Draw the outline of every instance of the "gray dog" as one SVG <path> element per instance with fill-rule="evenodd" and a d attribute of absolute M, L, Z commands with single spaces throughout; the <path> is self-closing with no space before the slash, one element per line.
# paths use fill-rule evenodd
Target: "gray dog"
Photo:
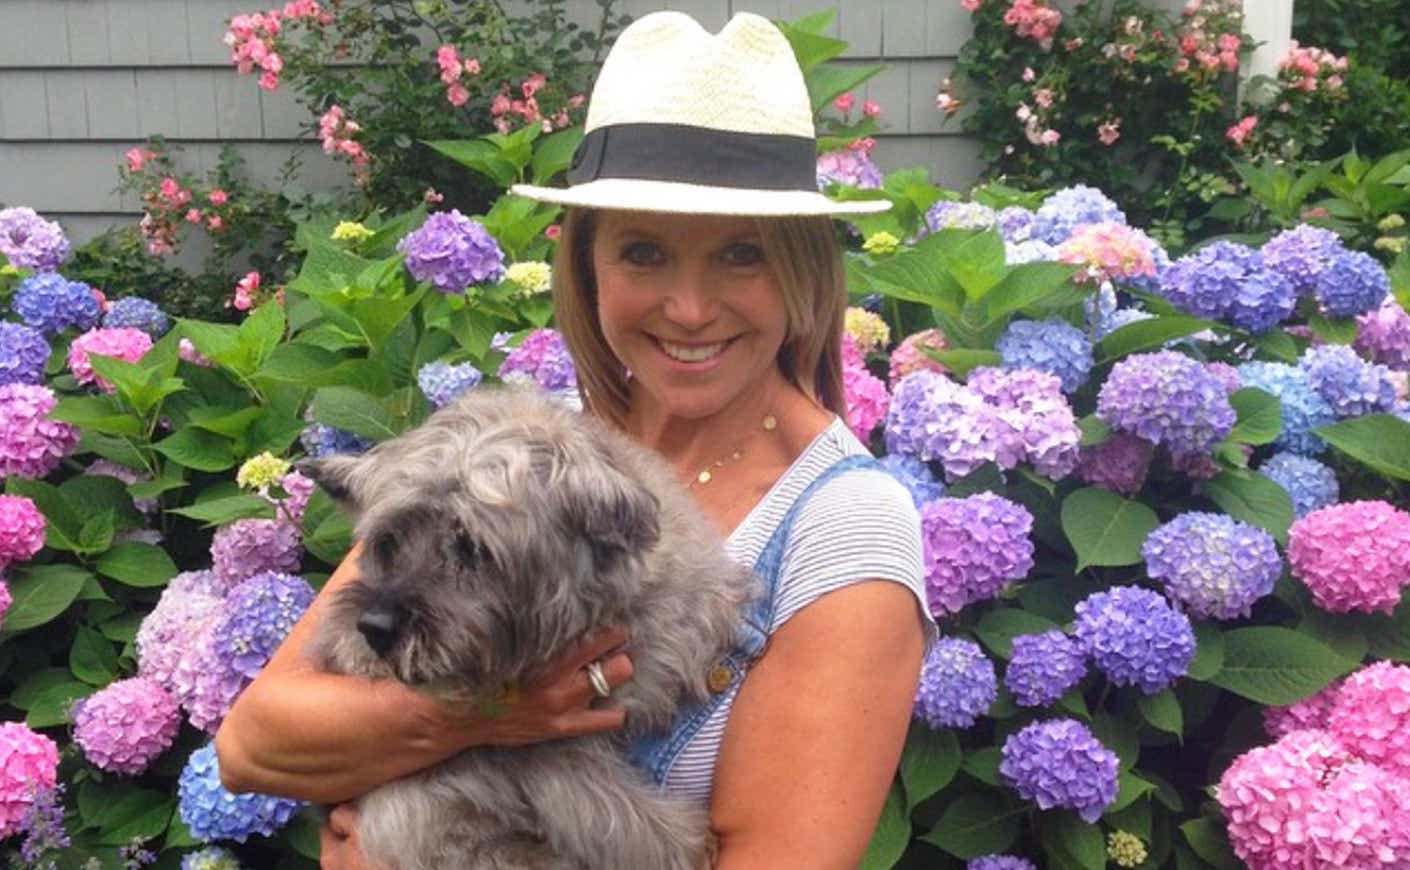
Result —
<path fill-rule="evenodd" d="M 718 537 L 662 459 L 605 426 L 529 391 L 478 389 L 436 413 L 424 425 L 359 456 L 333 456 L 307 463 L 308 472 L 356 517 L 360 579 L 335 597 L 312 645 L 315 662 L 328 671 L 397 680 L 445 700 L 484 699 L 571 647 L 592 629 L 626 627 L 635 676 L 611 697 L 627 711 L 628 735 L 667 728 L 683 704 L 706 695 L 709 668 L 732 645 L 745 603 L 757 592 L 751 572 L 727 559 Z M 662 795 L 623 757 L 623 735 L 598 735 L 511 749 L 473 749 L 425 771 L 381 786 L 360 799 L 359 837 L 369 859 L 381 867 L 414 870 L 536 868 L 639 870 L 696 870 L 709 864 L 714 847 L 705 808 Z"/>

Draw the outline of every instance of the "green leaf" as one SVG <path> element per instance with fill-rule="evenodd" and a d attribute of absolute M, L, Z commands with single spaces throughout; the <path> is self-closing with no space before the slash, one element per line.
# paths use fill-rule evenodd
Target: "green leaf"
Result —
<path fill-rule="evenodd" d="M 1019 635 L 1038 634 L 1060 627 L 1041 616 L 1016 608 L 998 608 L 985 613 L 973 630 L 980 641 L 997 656 L 1006 661 L 1012 656 L 1012 640 Z"/>
<path fill-rule="evenodd" d="M 1100 826 L 1086 823 L 1071 812 L 1064 811 L 1050 814 L 1044 817 L 1041 837 L 1044 849 L 1056 864 L 1085 868 L 1089 870 L 1104 870 L 1107 860 L 1105 844 Z"/>
<path fill-rule="evenodd" d="M 911 826 L 905 810 L 905 802 L 894 782 L 888 793 L 878 822 L 860 866 L 864 870 L 888 870 L 893 867 L 905 851 L 911 838 Z"/>
<path fill-rule="evenodd" d="M 1001 281 L 984 296 L 983 307 L 986 323 L 992 323 L 1011 313 L 1035 306 L 1041 306 L 1056 297 L 1067 297 L 1073 289 L 1069 282 L 1077 268 L 1067 264 L 1050 262 L 1035 262 L 1011 267 Z"/>
<path fill-rule="evenodd" d="M 250 493 L 200 501 L 187 507 L 171 509 L 169 512 L 201 521 L 211 525 L 222 525 L 242 518 L 274 518 L 275 514 L 273 505 L 265 499 Z"/>
<path fill-rule="evenodd" d="M 116 512 L 111 509 L 107 509 L 94 514 L 85 521 L 78 534 L 76 552 L 84 555 L 104 551 L 110 547 L 116 532 Z"/>
<path fill-rule="evenodd" d="M 1230 402 L 1237 414 L 1236 424 L 1228 437 L 1241 443 L 1258 445 L 1271 443 L 1282 430 L 1281 404 L 1278 398 L 1258 388 L 1249 387 L 1240 389 L 1230 396 Z"/>
<path fill-rule="evenodd" d="M 176 807 L 175 799 L 154 791 L 140 790 L 124 795 L 105 812 L 99 832 L 99 842 L 104 845 L 125 845 L 135 839 L 152 839 L 166 831 Z"/>
<path fill-rule="evenodd" d="M 939 261 L 970 300 L 977 301 L 985 298 L 1008 273 L 1004 243 L 998 231 L 977 232 L 954 230 L 942 230 L 927 237 L 940 239 L 940 246 L 937 250 Z"/>
<path fill-rule="evenodd" d="M 75 681 L 67 681 L 41 690 L 33 700 L 25 717 L 26 724 L 33 728 L 47 728 L 68 724 L 70 720 L 70 712 L 75 701 L 88 696 L 95 691 L 95 686 Z"/>
<path fill-rule="evenodd" d="M 557 131 L 540 139 L 536 144 L 531 162 L 532 182 L 537 185 L 548 184 L 555 176 L 569 168 L 574 152 L 584 133 L 582 126 L 578 125 Z"/>
<path fill-rule="evenodd" d="M 1164 346 L 1166 342 L 1193 334 L 1217 325 L 1212 321 L 1180 315 L 1167 315 L 1125 324 L 1108 334 L 1097 343 L 1094 353 L 1096 365 L 1100 365 L 1117 360 L 1130 354 Z"/>
<path fill-rule="evenodd" d="M 1123 811 L 1138 799 L 1154 790 L 1155 786 L 1144 779 L 1129 772 L 1124 772 L 1119 775 L 1118 782 L 1118 792 L 1112 803 L 1103 811 L 1105 816 Z"/>
<path fill-rule="evenodd" d="M 31 672 L 18 681 L 8 699 L 8 703 L 19 710 L 27 711 L 43 691 L 58 685 L 74 682 L 67 668 L 45 667 Z M 83 686 L 84 691 L 89 687 Z"/>
<path fill-rule="evenodd" d="M 1358 330 L 1357 318 L 1329 319 L 1314 311 L 1308 318 L 1308 324 L 1314 335 L 1329 344 L 1350 345 L 1356 338 Z"/>
<path fill-rule="evenodd" d="M 1080 446 L 1088 447 L 1098 445 L 1112 438 L 1113 431 L 1107 423 L 1093 414 L 1090 414 L 1081 418 L 1077 422 L 1081 435 Z"/>
<path fill-rule="evenodd" d="M 900 764 L 899 776 L 904 787 L 905 807 L 913 808 L 938 792 L 951 782 L 958 771 L 964 755 L 954 731 L 933 731 L 919 723 L 912 723 Z"/>
<path fill-rule="evenodd" d="M 1225 648 L 1224 635 L 1219 628 L 1211 624 L 1198 622 L 1193 625 L 1196 641 L 1196 652 L 1188 670 L 1188 676 L 1193 679 L 1207 682 L 1213 679 L 1222 669 L 1225 658 Z"/>
<path fill-rule="evenodd" d="M 1400 603 L 1391 616 L 1377 614 L 1363 618 L 1371 655 L 1379 659 L 1386 659 L 1402 662 L 1410 662 L 1410 595 L 1403 595 Z"/>
<path fill-rule="evenodd" d="M 996 746 L 989 746 L 965 752 L 961 767 L 964 772 L 975 779 L 988 785 L 998 787 L 1002 785 L 999 769 L 1001 758 L 1001 749 Z"/>
<path fill-rule="evenodd" d="M 801 69 L 806 73 L 818 66 L 841 55 L 846 49 L 848 43 L 824 35 L 821 31 L 831 26 L 831 20 L 823 21 L 820 13 L 796 22 L 775 21 L 775 23 L 788 39 Z M 829 10 L 830 15 L 835 18 L 836 10 Z"/>
<path fill-rule="evenodd" d="M 1292 629 L 1273 626 L 1257 626 L 1224 631 L 1225 659 L 1222 669 L 1209 681 L 1240 696 L 1264 705 L 1289 705 L 1310 696 L 1355 668 L 1357 663 L 1343 659 L 1327 646 Z"/>
<path fill-rule="evenodd" d="M 195 470 L 211 472 L 224 471 L 234 466 L 236 462 L 232 443 L 226 438 L 194 426 L 187 426 L 153 445 L 156 450 L 172 460 Z"/>
<path fill-rule="evenodd" d="M 1225 512 L 1237 519 L 1267 531 L 1280 543 L 1286 544 L 1288 530 L 1294 519 L 1291 497 L 1282 486 L 1263 475 L 1245 471 L 1233 471 L 1225 470 L 1204 484 L 1204 494 Z"/>
<path fill-rule="evenodd" d="M 352 253 L 324 237 L 310 240 L 299 275 L 287 286 L 291 291 L 314 296 L 321 306 L 326 304 L 326 294 L 336 294 L 351 283 L 353 279 L 363 271 L 371 261 Z M 217 362 L 225 363 L 209 352 L 196 337 L 192 336 L 193 341 L 204 354 Z M 225 327 L 232 332 L 226 339 L 233 347 L 236 343 L 233 327 Z"/>
<path fill-rule="evenodd" d="M 847 66 L 829 64 L 813 68 L 806 73 L 805 80 L 813 110 L 816 113 L 837 97 L 858 87 L 885 69 L 885 65 Z"/>
<path fill-rule="evenodd" d="M 518 181 L 517 169 L 512 161 L 503 156 L 501 149 L 491 142 L 483 139 L 474 140 L 423 140 L 424 143 L 443 155 L 487 177 L 499 187 L 507 187 Z"/>
<path fill-rule="evenodd" d="M 1087 487 L 1073 492 L 1064 499 L 1060 514 L 1062 528 L 1078 557 L 1076 570 L 1080 571 L 1089 566 L 1120 566 L 1136 564 L 1142 560 L 1141 547 L 1147 535 L 1160 524 L 1155 512 L 1140 502 L 1125 499 L 1107 490 L 1095 487 Z"/>
<path fill-rule="evenodd" d="M 69 396 L 60 399 L 48 416 L 52 419 L 95 430 L 106 434 L 135 437 L 143 432 L 142 422 L 137 417 L 118 408 L 113 400 L 107 397 L 76 397 Z"/>
<path fill-rule="evenodd" d="M 1341 658 L 1360 663 L 1369 651 L 1369 642 L 1360 620 L 1339 614 L 1332 614 L 1315 607 L 1308 610 L 1296 627 L 1300 633 L 1315 639 L 1329 647 Z"/>
<path fill-rule="evenodd" d="M 92 574 L 76 566 L 63 564 L 33 566 L 20 571 L 9 583 L 12 602 L 0 626 L 7 635 L 44 625 L 62 614 L 73 602 Z"/>
<path fill-rule="evenodd" d="M 310 411 L 315 421 L 368 438 L 379 441 L 395 437 L 399 432 L 397 421 L 379 398 L 350 387 L 325 387 L 316 392 L 310 407 Z"/>
<path fill-rule="evenodd" d="M 1346 420 L 1316 429 L 1315 432 L 1335 448 L 1380 474 L 1400 480 L 1410 481 L 1410 423 L 1392 415 L 1376 414 Z"/>
<path fill-rule="evenodd" d="M 994 351 L 979 349 L 950 349 L 937 351 L 921 347 L 923 353 L 941 363 L 957 377 L 964 377 L 975 368 L 983 366 L 998 366 L 1002 360 L 1000 354 Z"/>
<path fill-rule="evenodd" d="M 1239 870 L 1244 866 L 1230 848 L 1224 828 L 1213 821 L 1201 818 L 1188 821 L 1180 826 L 1181 833 L 1191 848 L 1200 858 L 1219 870 Z"/>
<path fill-rule="evenodd" d="M 100 632 L 86 626 L 80 626 L 77 630 L 69 655 L 70 669 L 77 679 L 96 687 L 107 686 L 117 675 L 117 654 L 112 645 Z"/>
<path fill-rule="evenodd" d="M 949 803 L 935 827 L 919 839 L 938 847 L 956 857 L 967 860 L 987 854 L 1004 852 L 1019 836 L 1019 816 L 1026 811 L 1022 808 L 1014 810 L 997 795 L 987 792 L 963 794 Z"/>
<path fill-rule="evenodd" d="M 98 573 L 116 580 L 128 586 L 143 588 L 163 586 L 178 573 L 178 568 L 167 553 L 159 547 L 140 542 L 131 541 L 119 543 L 98 559 L 96 566 Z"/>
<path fill-rule="evenodd" d="M 1273 330 L 1258 337 L 1255 341 L 1258 357 L 1291 364 L 1297 364 L 1300 355 L 1297 344 L 1287 333 L 1281 330 Z"/>
<path fill-rule="evenodd" d="M 1120 772 L 1132 771 L 1138 761 L 1140 750 L 1140 743 L 1137 725 L 1109 713 L 1099 712 L 1093 718 L 1090 728 L 1093 734 L 1104 745 L 1118 755 Z"/>
<path fill-rule="evenodd" d="M 280 834 L 281 839 L 288 843 L 297 853 L 313 861 L 318 861 L 320 856 L 320 828 L 322 823 L 320 810 L 312 806 L 306 807 L 297 814 Z M 173 819 L 173 826 L 179 820 L 179 816 Z M 170 837 L 168 837 L 168 846 L 171 846 Z"/>
<path fill-rule="evenodd" d="M 6 494 L 22 496 L 31 499 L 46 519 L 46 547 L 73 552 L 79 548 L 78 538 L 83 522 L 82 516 L 66 499 L 58 488 L 45 482 L 12 476 L 5 480 Z M 13 619 L 12 613 L 7 619 Z"/>
<path fill-rule="evenodd" d="M 1402 307 L 1410 308 L 1410 248 L 1398 255 L 1387 270 L 1391 283 L 1393 295 Z"/>
<path fill-rule="evenodd" d="M 1183 733 L 1183 716 L 1180 704 L 1173 691 L 1167 689 L 1154 695 L 1140 695 L 1137 700 L 1137 706 L 1145 720 L 1155 728 L 1180 737 Z"/>

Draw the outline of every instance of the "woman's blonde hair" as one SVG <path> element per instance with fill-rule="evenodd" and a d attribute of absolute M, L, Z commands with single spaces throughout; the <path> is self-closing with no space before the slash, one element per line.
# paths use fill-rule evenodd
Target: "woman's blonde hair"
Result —
<path fill-rule="evenodd" d="M 782 293 L 788 322 L 777 363 L 786 379 L 824 407 L 846 419 L 846 407 L 842 376 L 840 342 L 847 302 L 842 256 L 831 218 L 824 216 L 754 218 L 767 259 Z M 574 360 L 586 410 L 619 426 L 627 415 L 630 394 L 624 368 L 604 338 L 597 312 L 597 291 L 592 262 L 592 249 L 598 222 L 597 210 L 570 207 L 565 213 L 554 265 L 552 289 L 556 323 Z"/>

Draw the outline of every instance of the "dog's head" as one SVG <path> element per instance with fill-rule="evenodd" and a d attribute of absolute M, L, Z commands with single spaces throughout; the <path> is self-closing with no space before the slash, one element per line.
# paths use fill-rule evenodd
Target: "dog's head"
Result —
<path fill-rule="evenodd" d="M 510 391 L 479 390 L 437 413 L 425 425 L 359 456 L 335 456 L 304 463 L 304 471 L 354 515 L 362 550 L 358 565 L 361 578 L 336 599 L 330 616 L 342 631 L 359 633 L 369 648 L 397 678 L 409 684 L 471 692 L 486 690 L 520 676 L 592 630 L 618 619 L 640 585 L 640 557 L 655 544 L 659 534 L 657 499 L 629 471 L 618 442 L 596 424 L 536 396 Z"/>

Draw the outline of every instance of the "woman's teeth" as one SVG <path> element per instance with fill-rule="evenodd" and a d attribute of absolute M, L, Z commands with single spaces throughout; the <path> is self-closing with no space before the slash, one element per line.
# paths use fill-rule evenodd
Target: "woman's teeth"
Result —
<path fill-rule="evenodd" d="M 673 359 L 684 362 L 693 363 L 706 361 L 720 354 L 729 342 L 718 343 L 705 346 L 689 346 L 674 344 L 661 340 L 659 343 L 664 352 Z"/>

